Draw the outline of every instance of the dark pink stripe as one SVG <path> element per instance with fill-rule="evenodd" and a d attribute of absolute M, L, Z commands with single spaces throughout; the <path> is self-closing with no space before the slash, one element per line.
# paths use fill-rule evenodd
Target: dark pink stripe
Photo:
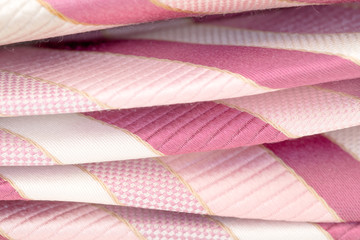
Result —
<path fill-rule="evenodd" d="M 170 11 L 152 4 L 150 0 L 77 0 L 44 0 L 47 2 L 55 9 L 67 17 L 82 23 L 97 24 L 127 24 L 145 22 L 153 21 L 172 18 L 184 17 L 190 15 L 188 14 Z"/>
<path fill-rule="evenodd" d="M 126 129 L 139 136 L 144 140 L 151 144 L 154 148 L 168 155 L 178 154 L 219 149 L 224 149 L 248 145 L 254 145 L 266 142 L 274 142 L 284 140 L 288 138 L 270 125 L 251 115 L 223 105 L 210 102 L 205 103 L 183 104 L 177 105 L 146 108 L 94 112 L 84 113 L 97 119 Z"/>
<path fill-rule="evenodd" d="M 118 40 L 120 41 L 106 42 L 83 47 L 79 46 L 74 47 L 79 50 L 89 50 L 110 52 L 131 55 L 151 57 L 173 60 L 213 67 L 226 70 L 240 74 L 258 83 L 258 84 L 272 88 L 287 88 L 305 85 L 310 85 L 324 82 L 355 78 L 360 76 L 360 66 L 350 61 L 340 57 L 323 54 L 318 54 L 306 52 L 256 47 L 209 45 L 174 42 L 149 40 Z"/>
<path fill-rule="evenodd" d="M 8 240 L 8 239 L 0 235 L 0 240 Z"/>
<path fill-rule="evenodd" d="M 252 12 L 230 17 L 215 18 L 201 19 L 196 21 L 215 25 L 246 29 L 266 31 L 277 32 L 306 33 L 335 33 L 356 32 L 360 32 L 360 9 L 347 8 L 335 5 L 336 6 L 316 6 L 296 8 L 279 9 L 271 11 L 261 11 L 257 13 Z"/>
<path fill-rule="evenodd" d="M 356 240 L 360 239 L 360 223 L 336 223 L 338 224 L 330 223 L 321 223 L 323 224 L 319 224 L 322 228 L 328 232 L 332 236 L 334 240 Z"/>
<path fill-rule="evenodd" d="M 330 82 L 317 85 L 322 88 L 328 89 L 339 92 L 345 93 L 356 97 L 360 97 L 360 79 L 351 79 L 353 80 L 349 80 Z"/>
<path fill-rule="evenodd" d="M 11 184 L 4 180 L 5 179 L 0 178 L 0 201 L 7 200 L 23 200 L 23 199 L 19 194 L 11 185 Z"/>
<path fill-rule="evenodd" d="M 275 153 L 279 157 L 308 183 L 338 214 L 342 218 L 347 221 L 360 221 L 360 186 L 359 182 L 360 176 L 360 162 L 352 158 L 348 153 L 344 152 L 341 148 L 324 137 L 319 135 L 278 143 L 264 145 Z"/>

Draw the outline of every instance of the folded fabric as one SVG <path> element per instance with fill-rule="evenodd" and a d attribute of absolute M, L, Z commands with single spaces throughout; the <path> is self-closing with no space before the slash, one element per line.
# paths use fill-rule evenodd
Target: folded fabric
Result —
<path fill-rule="evenodd" d="M 105 0 L 61 0 L 5 0 L 0 3 L 0 68 L 0 240 L 36 239 L 83 240 L 106 239 L 162 239 L 305 240 L 360 240 L 360 232 L 360 78 L 360 1 L 270 0 Z"/>

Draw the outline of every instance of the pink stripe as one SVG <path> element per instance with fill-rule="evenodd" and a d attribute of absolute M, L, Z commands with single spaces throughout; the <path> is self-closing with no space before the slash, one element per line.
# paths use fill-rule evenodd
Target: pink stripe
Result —
<path fill-rule="evenodd" d="M 178 154 L 201 151 L 230 148 L 247 145 L 254 145 L 266 142 L 275 142 L 287 139 L 285 135 L 275 129 L 270 125 L 251 115 L 223 105 L 210 102 L 164 106 L 147 108 L 119 110 L 92 112 L 84 113 L 97 119 L 126 129 L 139 136 L 144 140 L 151 144 L 154 148 L 168 155 Z"/>
<path fill-rule="evenodd" d="M 150 0 L 139 0 L 133 1 L 123 0 L 79 0 L 75 1 L 71 0 L 44 0 L 47 2 L 55 9 L 67 17 L 82 23 L 97 24 L 127 24 L 145 22 L 153 21 L 172 18 L 184 17 L 190 15 L 187 14 L 170 11 L 152 4 Z"/>
<path fill-rule="evenodd" d="M 360 202 L 359 200 L 360 186 L 357 180 L 360 179 L 360 163 L 345 152 L 338 146 L 321 135 L 317 135 L 273 144 L 266 144 L 266 147 L 270 149 L 307 182 L 338 214 L 343 219 L 349 221 L 360 221 Z"/>
<path fill-rule="evenodd" d="M 11 185 L 10 183 L 1 178 L 0 179 L 0 201 L 7 200 L 24 200 L 19 194 Z"/>
<path fill-rule="evenodd" d="M 113 42 L 107 42 L 83 48 L 77 45 L 77 49 L 102 51 L 132 55 L 151 57 L 174 60 L 218 68 L 240 74 L 258 83 L 258 84 L 272 88 L 287 88 L 304 85 L 310 85 L 324 82 L 355 78 L 360 75 L 360 66 L 348 60 L 335 56 L 290 50 L 275 49 L 256 47 L 232 46 L 209 45 L 149 40 L 121 40 Z"/>
<path fill-rule="evenodd" d="M 190 184 L 216 215 L 244 218 L 250 218 L 274 220 L 305 221 L 320 221 L 322 222 L 334 220 L 328 210 L 323 207 L 322 203 L 313 196 L 300 181 L 299 181 L 285 168 L 261 147 L 254 146 L 246 148 L 238 148 L 227 150 L 167 157 L 163 159 L 173 170 L 181 175 L 186 182 Z"/>
<path fill-rule="evenodd" d="M 252 13 L 246 13 L 231 17 L 225 17 L 214 19 L 210 17 L 208 20 L 200 19 L 196 21 L 200 22 L 209 23 L 215 25 L 256 30 L 276 32 L 307 33 L 333 33 L 356 32 L 360 32 L 360 9 L 346 8 L 339 6 L 313 6 L 309 7 L 278 9 L 275 11 L 263 11 L 256 14 Z"/>
<path fill-rule="evenodd" d="M 160 211 L 137 208 L 122 207 L 106 205 L 106 208 L 125 218 L 147 239 L 186 239 L 207 240 L 211 239 L 215 240 L 226 239 L 232 239 L 227 232 L 217 223 L 204 215 L 196 214 L 190 214 L 166 211 Z"/>
<path fill-rule="evenodd" d="M 356 97 L 360 97 L 360 79 L 351 79 L 353 80 L 348 80 L 331 82 L 319 84 L 318 86 L 322 88 L 333 90 L 339 92 L 345 93 Z"/>
<path fill-rule="evenodd" d="M 334 240 L 352 240 L 359 239 L 360 233 L 360 223 L 343 223 L 333 224 L 321 223 L 323 224 L 319 224 L 323 229 L 330 233 Z"/>
<path fill-rule="evenodd" d="M 116 196 L 122 204 L 129 206 L 156 209 L 206 214 L 207 213 L 193 195 L 177 178 L 154 159 L 140 159 L 138 160 L 122 161 L 101 163 L 83 164 L 82 166 L 102 180 Z"/>

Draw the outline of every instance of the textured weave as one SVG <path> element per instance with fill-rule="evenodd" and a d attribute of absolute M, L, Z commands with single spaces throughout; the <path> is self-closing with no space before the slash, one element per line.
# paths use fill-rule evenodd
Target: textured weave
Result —
<path fill-rule="evenodd" d="M 0 240 L 69 240 L 122 239 L 267 240 L 360 240 L 360 1 L 354 0 L 125 0 L 2 0 L 0 7 Z"/>

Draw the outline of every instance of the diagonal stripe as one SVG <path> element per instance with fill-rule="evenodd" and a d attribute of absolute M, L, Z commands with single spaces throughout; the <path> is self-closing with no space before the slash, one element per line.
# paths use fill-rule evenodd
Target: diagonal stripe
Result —
<path fill-rule="evenodd" d="M 243 108 L 272 122 L 296 136 L 305 136 L 359 125 L 360 117 L 360 111 L 356 110 L 360 108 L 360 101 L 356 99 L 339 94 L 311 87 L 299 87 L 270 93 L 265 93 L 258 96 L 250 96 L 239 98 L 222 100 L 225 104 Z M 328 116 L 332 116 L 330 119 Z"/>
<path fill-rule="evenodd" d="M 306 239 L 323 240 L 333 240 L 327 238 L 322 231 L 311 223 L 299 222 L 294 223 L 284 222 L 269 221 L 257 220 L 252 220 L 232 218 L 215 217 L 229 227 L 240 240 L 248 240 L 271 239 L 281 239 L 302 240 Z"/>
<path fill-rule="evenodd" d="M 359 161 L 360 161 L 360 150 L 359 146 L 360 142 L 360 127 L 355 127 L 338 130 L 338 131 L 327 132 L 322 135 L 327 138 L 335 144 L 337 144 L 341 149 L 349 154 L 355 159 Z"/>
<path fill-rule="evenodd" d="M 188 189 L 200 203 L 207 212 L 208 214 L 213 215 L 215 215 L 214 214 L 210 208 L 207 205 L 195 191 L 181 176 L 168 166 L 165 162 L 160 159 L 162 158 L 156 158 L 157 161 L 167 170 L 172 174 Z"/>
<path fill-rule="evenodd" d="M 62 164 L 62 162 L 60 161 L 50 153 L 43 147 L 39 144 L 33 140 L 29 138 L 14 132 L 8 129 L 4 128 L 0 128 L 0 130 L 12 135 L 28 143 L 33 146 L 41 152 L 49 159 L 58 164 Z"/>
<path fill-rule="evenodd" d="M 216 103 L 222 104 L 231 108 L 237 109 L 237 110 L 248 113 L 258 118 L 272 126 L 275 130 L 276 129 L 289 138 L 296 138 L 299 137 L 295 135 L 290 132 L 279 125 L 268 119 L 260 114 L 253 112 L 245 108 L 240 107 L 234 104 L 230 104 L 226 101 L 221 100 L 217 100 Z"/>
<path fill-rule="evenodd" d="M 136 56 L 140 56 L 157 59 L 166 59 L 174 61 L 194 64 L 198 66 L 220 71 L 222 70 L 236 75 L 244 81 L 254 86 L 268 91 L 273 89 L 282 88 L 287 88 L 333 81 L 356 78 L 360 75 L 360 66 L 348 60 L 335 56 L 324 54 L 282 49 L 278 49 L 259 47 L 218 45 L 200 44 L 153 40 L 134 40 L 120 40 L 107 42 L 103 42 L 89 46 L 75 45 L 76 50 L 94 51 L 106 52 Z M 276 63 L 272 60 L 276 58 Z"/>
<path fill-rule="evenodd" d="M 228 150 L 182 155 L 162 158 L 162 160 L 184 179 L 201 198 L 217 216 L 228 216 L 242 218 L 250 218 L 276 220 L 301 221 L 331 221 L 335 219 L 332 216 L 319 200 L 310 193 L 305 186 L 264 149 L 255 145 L 254 147 L 240 148 Z"/>
<path fill-rule="evenodd" d="M 221 148 L 231 148 L 246 145 L 251 145 L 288 139 L 286 136 L 270 125 L 263 121 L 247 113 L 230 108 L 224 105 L 211 102 L 198 103 L 166 106 L 136 109 L 105 111 L 107 112 L 89 112 L 85 114 L 94 118 L 121 128 L 126 129 L 140 137 L 156 149 L 167 155 L 171 155 L 201 151 L 208 151 Z"/>
<path fill-rule="evenodd" d="M 11 183 L 0 177 L 0 201 L 11 200 L 24 200 L 24 199 L 15 188 Z M 23 194 L 22 192 L 21 194 Z"/>
<path fill-rule="evenodd" d="M 117 213 L 113 211 L 112 211 L 108 208 L 104 207 L 100 205 L 92 205 L 104 211 L 118 219 L 119 221 L 123 223 L 136 235 L 138 239 L 142 240 L 146 240 L 146 239 L 131 223 L 127 220 Z"/>
<path fill-rule="evenodd" d="M 73 19 L 67 17 L 58 11 L 53 8 L 49 3 L 44 0 L 37 0 L 39 4 L 40 4 L 52 14 L 62 20 L 65 21 L 69 22 L 73 24 L 89 25 L 93 25 L 94 24 L 81 23 Z"/>
<path fill-rule="evenodd" d="M 282 158 L 279 157 L 279 154 L 277 154 L 277 151 L 273 152 L 274 148 L 272 144 L 271 146 L 268 144 L 264 144 L 264 149 L 276 160 L 280 163 L 292 174 L 308 189 L 308 191 L 312 193 L 324 206 L 330 213 L 334 218 L 337 221 L 342 222 L 344 221 L 338 214 L 324 199 L 304 178 L 303 176 L 298 174 L 287 161 L 283 159 L 286 156 L 281 155 Z"/>
<path fill-rule="evenodd" d="M 114 108 L 126 108 L 173 104 L 178 103 L 200 101 L 217 99 L 262 93 L 270 90 L 268 88 L 260 87 L 241 75 L 225 70 L 172 60 L 162 59 L 89 51 L 74 51 L 24 47 L 18 47 L 14 53 L 9 53 L 1 50 L 0 63 L 3 68 L 39 79 L 44 79 L 81 92 L 86 94 L 101 107 L 105 109 Z M 171 85 L 171 91 L 169 91 L 168 85 Z"/>
<path fill-rule="evenodd" d="M 299 175 L 314 189 L 341 218 L 347 221 L 357 221 L 359 215 L 360 207 L 358 199 L 358 194 L 360 191 L 360 187 L 354 179 L 360 178 L 360 165 L 358 161 L 354 159 L 350 155 L 345 152 L 338 146 L 321 135 L 318 135 L 280 143 L 268 144 L 264 145 L 271 150 Z"/>
<path fill-rule="evenodd" d="M 314 53 L 318 53 L 336 56 L 345 59 L 349 60 L 359 65 L 360 59 L 359 50 L 354 48 L 360 37 L 360 33 L 347 33 L 325 34 L 286 33 L 282 33 L 233 28 L 206 24 L 194 24 L 183 26 L 139 34 L 132 36 L 133 39 L 146 39 L 174 41 L 189 43 L 240 46 L 249 46 L 266 48 L 294 50 Z"/>
<path fill-rule="evenodd" d="M 91 176 L 76 166 L 70 165 L 64 166 L 53 166 L 49 167 L 45 166 L 19 167 L 20 168 L 8 167 L 0 167 L 0 175 L 16 189 L 23 198 L 28 199 L 40 200 L 61 201 L 65 201 L 86 202 L 90 200 L 94 203 L 108 204 L 112 204 L 116 203 L 112 197 L 106 190 L 101 182 L 97 181 Z"/>
<path fill-rule="evenodd" d="M 140 141 L 139 139 L 128 133 L 119 129 L 98 122 L 77 114 L 64 114 L 62 115 L 32 116 L 30 117 L 4 118 L 0 118 L 0 128 L 5 128 L 27 137 L 43 147 L 53 156 L 64 164 L 80 163 L 87 162 L 108 161 L 148 157 L 156 157 L 160 155 L 155 153 Z"/>
<path fill-rule="evenodd" d="M 72 92 L 80 95 L 87 99 L 91 102 L 97 105 L 101 108 L 97 108 L 97 110 L 106 109 L 110 108 L 111 107 L 101 102 L 95 98 L 91 96 L 87 93 L 85 92 L 72 87 L 67 86 L 63 84 L 56 82 L 47 80 L 37 77 L 35 77 L 25 74 L 18 73 L 13 71 L 9 71 L 5 69 L 1 69 L 0 71 L 3 72 L 10 74 L 13 74 L 22 77 L 29 78 L 33 80 L 49 84 L 63 89 L 68 90 Z"/>
<path fill-rule="evenodd" d="M 91 172 L 89 171 L 84 167 L 80 165 L 76 165 L 76 167 L 77 167 L 83 171 L 85 173 L 91 176 L 95 181 L 99 183 L 102 187 L 108 194 L 114 202 L 115 203 L 118 205 L 123 205 L 118 199 L 115 195 L 104 182 Z"/>

